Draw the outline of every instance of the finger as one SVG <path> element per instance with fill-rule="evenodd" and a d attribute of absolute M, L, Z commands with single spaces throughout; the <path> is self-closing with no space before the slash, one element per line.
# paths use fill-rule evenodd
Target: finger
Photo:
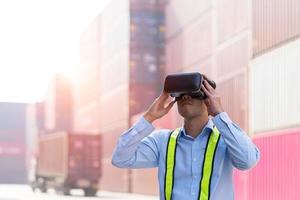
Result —
<path fill-rule="evenodd" d="M 159 97 L 159 99 L 164 100 L 166 100 L 169 96 L 169 94 L 163 91 Z"/>
<path fill-rule="evenodd" d="M 206 89 L 204 85 L 201 85 L 202 90 L 203 90 L 208 97 L 213 97 L 213 94 Z"/>
<path fill-rule="evenodd" d="M 215 89 L 209 84 L 207 80 L 204 80 L 204 85 L 208 91 L 212 93 L 213 95 L 215 93 Z"/>
<path fill-rule="evenodd" d="M 173 106 L 176 102 L 175 100 L 174 100 L 170 102 L 166 108 L 167 111 L 169 111 Z"/>

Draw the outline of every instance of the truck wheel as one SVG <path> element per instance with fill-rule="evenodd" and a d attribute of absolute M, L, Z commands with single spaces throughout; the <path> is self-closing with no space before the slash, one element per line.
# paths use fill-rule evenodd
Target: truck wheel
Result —
<path fill-rule="evenodd" d="M 46 193 L 47 191 L 47 187 L 46 186 L 42 186 L 41 185 L 40 190 L 42 193 Z"/>
<path fill-rule="evenodd" d="M 70 195 L 70 188 L 69 187 L 65 187 L 61 189 L 63 190 L 62 191 L 63 195 Z"/>
<path fill-rule="evenodd" d="M 86 196 L 90 196 L 88 197 L 95 196 L 96 196 L 97 190 L 92 188 L 86 188 L 88 189 L 84 189 L 85 195 Z"/>

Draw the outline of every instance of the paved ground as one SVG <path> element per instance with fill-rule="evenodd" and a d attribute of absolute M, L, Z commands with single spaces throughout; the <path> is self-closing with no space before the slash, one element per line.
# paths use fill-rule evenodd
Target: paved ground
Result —
<path fill-rule="evenodd" d="M 97 197 L 85 197 L 83 196 L 83 192 L 80 190 L 72 190 L 72 196 L 67 196 L 57 195 L 54 190 L 50 190 L 45 194 L 38 192 L 33 193 L 30 187 L 26 185 L 0 185 L 0 200 L 72 200 L 90 200 L 94 199 L 103 200 L 159 200 L 159 197 L 141 195 L 133 194 L 115 193 L 103 191 L 99 191 L 97 195 Z"/>

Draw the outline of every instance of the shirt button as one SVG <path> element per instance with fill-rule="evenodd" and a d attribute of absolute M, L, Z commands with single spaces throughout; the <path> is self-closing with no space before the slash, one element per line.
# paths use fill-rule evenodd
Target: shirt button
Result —
<path fill-rule="evenodd" d="M 196 175 L 194 175 L 195 180 L 196 179 Z"/>
<path fill-rule="evenodd" d="M 194 158 L 193 160 L 195 163 L 196 159 L 196 158 Z"/>

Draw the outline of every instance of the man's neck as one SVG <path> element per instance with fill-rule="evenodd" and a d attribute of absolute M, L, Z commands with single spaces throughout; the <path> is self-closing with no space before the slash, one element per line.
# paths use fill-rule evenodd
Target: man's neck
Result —
<path fill-rule="evenodd" d="M 195 138 L 201 133 L 203 128 L 204 128 L 207 123 L 209 119 L 208 116 L 201 116 L 197 117 L 189 119 L 184 119 L 184 126 L 186 133 L 194 138 Z"/>

